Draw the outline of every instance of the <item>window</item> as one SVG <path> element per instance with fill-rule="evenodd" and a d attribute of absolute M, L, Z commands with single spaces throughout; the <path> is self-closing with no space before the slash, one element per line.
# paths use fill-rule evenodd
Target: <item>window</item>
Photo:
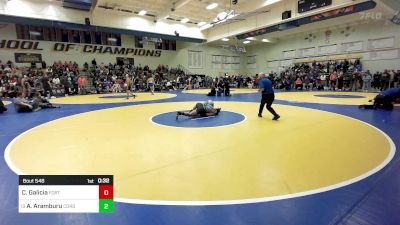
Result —
<path fill-rule="evenodd" d="M 102 43 L 102 38 L 101 34 L 102 36 L 101 32 L 94 32 L 94 43 L 92 44 L 96 44 L 101 45 Z"/>
<path fill-rule="evenodd" d="M 62 29 L 61 32 L 61 42 L 69 42 L 69 32 L 68 30 Z"/>
<path fill-rule="evenodd" d="M 55 28 L 56 36 L 56 40 L 57 42 L 61 42 L 62 40 L 62 30 L 57 28 Z"/>
<path fill-rule="evenodd" d="M 162 42 L 159 42 L 155 43 L 155 47 L 156 49 L 165 50 L 169 50 L 176 51 L 176 41 L 174 40 L 162 40 Z"/>
<path fill-rule="evenodd" d="M 172 41 L 170 41 L 170 50 L 176 51 L 176 41 L 174 40 Z"/>
<path fill-rule="evenodd" d="M 120 35 L 116 34 L 106 34 L 106 41 L 107 45 L 116 46 L 120 46 L 121 44 L 121 39 Z"/>
<path fill-rule="evenodd" d="M 163 46 L 163 50 L 167 50 L 171 49 L 168 47 L 170 47 L 169 43 L 170 45 L 170 41 L 168 40 L 163 40 L 162 42 Z"/>
<path fill-rule="evenodd" d="M 106 33 L 101 33 L 101 44 L 103 45 L 107 45 L 108 43 L 108 34 Z"/>
<path fill-rule="evenodd" d="M 57 41 L 56 38 L 56 33 L 54 28 L 44 27 L 43 32 L 45 42 L 46 41 Z"/>
<path fill-rule="evenodd" d="M 81 43 L 81 32 L 79 31 L 71 31 L 71 37 L 72 37 L 71 39 L 73 43 Z"/>
<path fill-rule="evenodd" d="M 92 44 L 92 39 L 91 32 L 89 31 L 83 31 L 83 36 L 82 43 L 88 44 Z"/>
<path fill-rule="evenodd" d="M 39 26 L 35 26 L 16 24 L 16 33 L 17 39 L 32 40 L 54 41 L 57 42 L 83 43 L 88 44 L 108 45 L 115 46 L 121 46 L 121 35 L 119 34 L 97 32 L 93 32 L 86 30 L 75 30 L 58 28 L 50 27 Z M 143 40 L 139 37 L 139 42 Z M 143 43 L 141 43 L 141 48 L 143 48 Z"/>
<path fill-rule="evenodd" d="M 135 37 L 135 47 L 138 48 L 143 48 L 143 37 Z"/>
<path fill-rule="evenodd" d="M 30 39 L 29 32 L 29 26 L 23 25 L 17 25 L 19 24 L 16 25 L 17 37 L 19 39 Z"/>
<path fill-rule="evenodd" d="M 37 26 L 30 26 L 29 28 L 30 40 L 44 40 L 43 29 L 43 27 Z"/>
<path fill-rule="evenodd" d="M 155 43 L 155 49 L 159 49 L 162 50 L 163 48 L 163 43 L 162 42 L 159 42 Z"/>
<path fill-rule="evenodd" d="M 204 67 L 203 63 L 203 59 L 204 55 L 203 51 L 193 50 L 188 50 L 188 67 L 191 69 L 200 69 Z"/>

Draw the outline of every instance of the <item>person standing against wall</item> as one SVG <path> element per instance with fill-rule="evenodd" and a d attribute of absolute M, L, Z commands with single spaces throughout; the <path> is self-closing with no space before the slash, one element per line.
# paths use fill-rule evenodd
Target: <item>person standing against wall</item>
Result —
<path fill-rule="evenodd" d="M 150 74 L 148 79 L 147 80 L 147 85 L 150 90 L 151 94 L 154 95 L 155 83 L 155 81 L 152 75 L 153 74 Z"/>
<path fill-rule="evenodd" d="M 258 90 L 261 94 L 261 104 L 260 102 L 258 117 L 262 117 L 262 114 L 264 106 L 266 105 L 267 110 L 272 114 L 274 115 L 273 120 L 278 120 L 280 117 L 275 111 L 272 107 L 272 104 L 274 100 L 274 91 L 272 86 L 272 82 L 266 77 L 265 73 L 261 73 L 257 76 L 259 76 L 259 90 Z"/>
<path fill-rule="evenodd" d="M 78 82 L 78 86 L 79 94 L 81 95 L 86 94 L 86 88 L 85 90 L 86 83 L 86 79 L 82 74 L 80 77 L 79 75 Z"/>
<path fill-rule="evenodd" d="M 381 78 L 381 91 L 385 90 L 389 88 L 390 75 L 388 71 L 389 70 L 386 70 L 382 73 Z"/>
<path fill-rule="evenodd" d="M 394 76 L 394 88 L 398 88 L 400 87 L 399 83 L 400 85 L 400 70 L 397 70 L 397 71 Z"/>
<path fill-rule="evenodd" d="M 336 82 L 337 74 L 335 70 L 333 73 L 332 71 L 329 77 L 330 83 L 330 88 L 331 90 L 335 90 L 336 88 Z"/>
<path fill-rule="evenodd" d="M 52 91 L 50 81 L 47 73 L 45 74 L 44 75 L 41 80 L 42 82 L 43 91 L 43 95 L 47 97 L 48 98 L 50 98 L 52 94 Z"/>
<path fill-rule="evenodd" d="M 326 78 L 326 74 L 325 73 L 321 73 L 320 78 L 321 84 L 324 90 L 325 89 L 327 88 Z"/>
<path fill-rule="evenodd" d="M 337 87 L 339 91 L 342 91 L 343 90 L 344 78 L 343 71 L 339 71 L 337 77 Z"/>
<path fill-rule="evenodd" d="M 363 91 L 368 92 L 369 92 L 371 84 L 372 76 L 370 72 L 369 71 L 368 69 L 367 72 L 363 73 L 362 77 L 363 83 Z"/>
<path fill-rule="evenodd" d="M 394 87 L 395 72 L 394 70 L 390 70 L 389 75 L 389 83 L 388 88 L 394 88 L 395 86 Z"/>

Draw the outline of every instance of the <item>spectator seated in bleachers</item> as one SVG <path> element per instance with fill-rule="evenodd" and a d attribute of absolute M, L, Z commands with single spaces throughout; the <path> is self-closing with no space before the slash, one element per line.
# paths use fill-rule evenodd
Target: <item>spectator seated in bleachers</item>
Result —
<path fill-rule="evenodd" d="M 155 69 L 148 66 L 119 65 L 110 63 L 85 63 L 81 73 L 76 62 L 67 62 L 57 61 L 43 69 L 26 67 L 17 68 L 13 62 L 9 61 L 5 63 L 0 63 L 0 90 L 4 97 L 12 98 L 16 97 L 18 92 L 23 92 L 25 97 L 32 97 L 32 93 L 39 92 L 48 99 L 54 96 L 94 93 L 116 93 L 124 91 L 123 85 L 126 81 L 124 74 L 129 74 L 133 81 L 133 91 L 138 92 L 147 91 L 147 78 L 154 77 L 154 86 L 156 91 L 172 91 L 177 89 L 208 88 L 214 83 L 216 95 L 230 95 L 229 90 L 231 86 L 241 87 L 256 88 L 256 76 L 247 76 L 243 75 L 212 77 L 201 74 L 192 74 L 181 66 L 177 68 L 169 68 L 165 65 L 158 65 Z M 309 90 L 322 90 L 327 89 L 349 91 L 375 91 L 399 87 L 400 79 L 400 71 L 388 70 L 377 72 L 372 76 L 364 76 L 360 60 L 333 60 L 332 61 L 305 63 L 298 63 L 291 67 L 285 69 L 279 73 L 270 71 L 270 77 L 275 88 L 288 90 L 301 89 L 300 85 L 296 84 L 296 78 L 302 79 L 302 88 Z M 333 80 L 329 79 L 331 74 L 335 75 Z"/>
<path fill-rule="evenodd" d="M 297 78 L 297 80 L 295 82 L 295 89 L 298 90 L 303 90 L 303 83 L 301 79 L 302 78 Z"/>

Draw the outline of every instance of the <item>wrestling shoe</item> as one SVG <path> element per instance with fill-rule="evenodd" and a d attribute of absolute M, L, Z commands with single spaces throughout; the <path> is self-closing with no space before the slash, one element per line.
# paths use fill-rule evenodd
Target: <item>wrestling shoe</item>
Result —
<path fill-rule="evenodd" d="M 218 108 L 217 111 L 216 115 L 218 115 L 220 113 L 221 109 L 222 108 Z"/>
<path fill-rule="evenodd" d="M 281 117 L 279 115 L 275 115 L 272 120 L 277 120 Z"/>
<path fill-rule="evenodd" d="M 262 114 L 258 114 L 258 117 L 262 117 Z"/>

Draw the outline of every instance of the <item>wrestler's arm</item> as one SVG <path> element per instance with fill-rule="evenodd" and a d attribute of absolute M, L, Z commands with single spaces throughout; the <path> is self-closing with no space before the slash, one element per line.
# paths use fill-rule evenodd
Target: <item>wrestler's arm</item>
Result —
<path fill-rule="evenodd" d="M 215 108 L 211 110 L 211 112 L 206 113 L 206 116 L 213 116 L 217 114 L 218 110 L 218 108 Z"/>

